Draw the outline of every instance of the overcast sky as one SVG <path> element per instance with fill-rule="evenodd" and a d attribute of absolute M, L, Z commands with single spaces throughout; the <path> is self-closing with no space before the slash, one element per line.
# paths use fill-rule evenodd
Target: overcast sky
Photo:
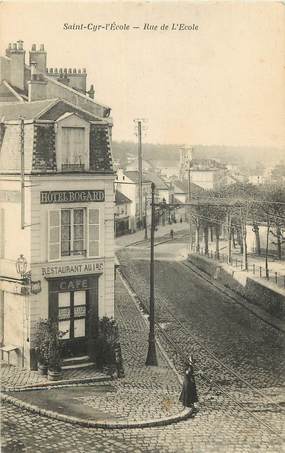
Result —
<path fill-rule="evenodd" d="M 156 143 L 172 143 L 261 146 L 285 146 L 285 7 L 279 2 L 185 2 L 175 1 L 167 3 L 151 2 L 132 3 L 82 2 L 73 3 L 38 2 L 32 3 L 1 3 L 0 8 L 0 42 L 2 55 L 8 43 L 23 39 L 26 51 L 30 49 L 32 43 L 44 43 L 48 53 L 48 67 L 87 67 L 89 85 L 94 82 L 97 100 L 111 107 L 114 123 L 113 136 L 115 140 L 135 140 L 133 118 L 148 118 L 148 130 L 144 141 Z M 131 29 L 127 31 L 64 31 L 64 24 L 107 24 L 113 22 L 130 25 Z M 145 23 L 156 25 L 178 23 L 198 26 L 198 31 L 150 31 L 142 30 Z"/>

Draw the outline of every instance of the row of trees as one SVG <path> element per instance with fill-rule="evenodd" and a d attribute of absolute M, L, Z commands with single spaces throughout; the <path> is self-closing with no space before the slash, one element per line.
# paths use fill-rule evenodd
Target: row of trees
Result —
<path fill-rule="evenodd" d="M 195 248 L 197 252 L 200 250 L 200 240 L 204 237 L 204 243 L 205 253 L 208 254 L 209 250 L 209 232 L 211 240 L 215 237 L 216 246 L 215 247 L 217 259 L 219 258 L 220 250 L 220 239 L 222 228 L 227 231 L 228 247 L 228 261 L 231 262 L 232 258 L 232 248 L 239 246 L 243 259 L 243 265 L 244 269 L 248 269 L 247 237 L 247 226 L 251 225 L 252 229 L 255 234 L 256 241 L 256 254 L 260 256 L 262 253 L 260 237 L 260 226 L 266 226 L 266 244 L 265 251 L 266 269 L 268 270 L 267 262 L 270 243 L 271 242 L 276 250 L 276 256 L 280 261 L 282 258 L 282 246 L 285 241 L 285 186 L 269 185 L 256 186 L 249 184 L 241 184 L 237 183 L 226 187 L 218 191 L 207 191 L 204 196 L 196 205 L 191 207 L 191 216 L 194 232 L 195 230 Z"/>

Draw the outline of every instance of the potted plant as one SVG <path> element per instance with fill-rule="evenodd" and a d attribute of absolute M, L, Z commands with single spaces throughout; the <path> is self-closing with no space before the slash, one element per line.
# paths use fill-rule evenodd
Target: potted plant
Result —
<path fill-rule="evenodd" d="M 57 322 L 51 322 L 49 328 L 49 348 L 48 371 L 48 379 L 53 381 L 61 378 L 62 372 L 61 366 L 62 364 L 62 346 L 60 340 L 65 333 L 59 330 Z"/>
<path fill-rule="evenodd" d="M 49 356 L 49 324 L 48 320 L 40 320 L 37 325 L 34 340 L 34 346 L 37 358 L 37 366 L 39 374 L 43 375 L 47 375 Z"/>
<path fill-rule="evenodd" d="M 121 352 L 120 349 L 119 336 L 118 327 L 115 320 L 111 318 L 105 316 L 99 320 L 99 325 L 98 334 L 94 345 L 95 349 L 95 359 L 98 369 L 104 370 L 113 377 L 117 374 L 117 377 L 123 377 L 124 375 Z"/>
<path fill-rule="evenodd" d="M 51 380 L 58 380 L 61 375 L 61 365 L 62 361 L 61 356 L 61 345 L 60 340 L 65 333 L 59 330 L 57 322 L 49 320 L 40 320 L 37 326 L 35 335 L 34 346 L 36 351 L 38 364 L 38 371 L 41 375 L 48 374 L 48 378 Z"/>

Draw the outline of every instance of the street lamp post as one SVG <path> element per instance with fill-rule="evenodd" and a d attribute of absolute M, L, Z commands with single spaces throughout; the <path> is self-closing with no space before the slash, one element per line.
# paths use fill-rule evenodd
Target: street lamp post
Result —
<path fill-rule="evenodd" d="M 147 224 L 147 192 L 145 192 L 145 226 L 144 224 L 145 228 L 145 237 L 143 238 L 148 239 Z"/>
<path fill-rule="evenodd" d="M 152 202 L 151 207 L 151 227 L 150 256 L 150 287 L 149 320 L 149 340 L 148 351 L 146 361 L 146 365 L 151 366 L 157 366 L 156 348 L 155 341 L 155 333 L 154 310 L 154 244 L 155 222 L 155 206 L 154 199 L 155 185 L 153 182 L 151 185 L 151 198 Z"/>

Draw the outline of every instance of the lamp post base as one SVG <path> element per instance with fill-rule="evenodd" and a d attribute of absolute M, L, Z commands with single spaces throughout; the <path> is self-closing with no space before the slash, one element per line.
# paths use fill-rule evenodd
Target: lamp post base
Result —
<path fill-rule="evenodd" d="M 147 365 L 145 366 L 156 366 L 158 365 L 156 353 L 156 349 L 155 340 L 149 340 L 149 344 L 147 356 L 145 364 Z"/>

